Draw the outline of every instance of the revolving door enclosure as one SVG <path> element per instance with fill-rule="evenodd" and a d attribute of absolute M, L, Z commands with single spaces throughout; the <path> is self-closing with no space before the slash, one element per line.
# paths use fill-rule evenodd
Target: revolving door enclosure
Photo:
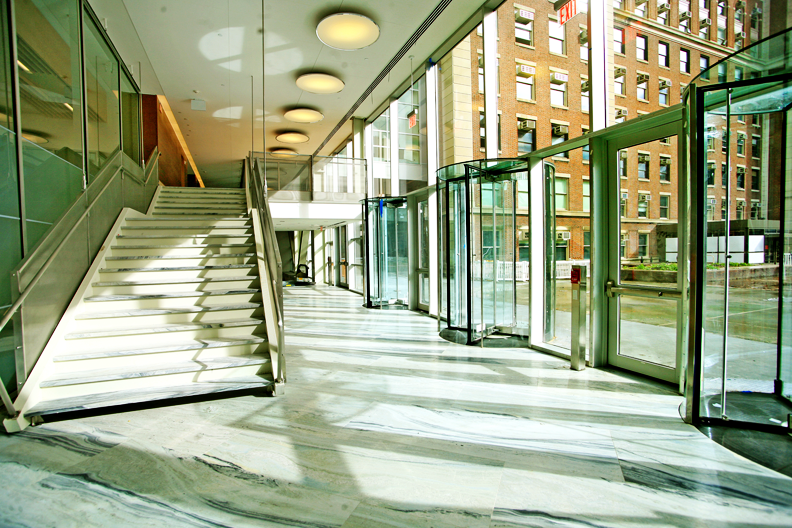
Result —
<path fill-rule="evenodd" d="M 440 237 L 440 248 L 438 261 L 441 320 L 446 322 L 446 328 L 441 330 L 442 337 L 467 344 L 482 343 L 485 337 L 494 333 L 528 336 L 527 306 L 522 307 L 526 313 L 519 317 L 516 285 L 518 252 L 516 208 L 517 200 L 517 183 L 521 180 L 527 183 L 528 169 L 526 161 L 517 159 L 497 159 L 472 161 L 443 167 L 438 172 L 438 230 Z"/>
<path fill-rule="evenodd" d="M 792 169 L 790 165 L 792 112 L 792 31 L 788 31 L 743 50 L 717 64 L 718 84 L 699 80 L 686 95 L 691 125 L 690 145 L 696 156 L 696 186 L 700 211 L 696 246 L 692 249 L 697 276 L 695 317 L 691 322 L 696 356 L 687 401 L 692 419 L 707 424 L 790 431 L 792 416 L 792 195 Z"/>
<path fill-rule="evenodd" d="M 408 305 L 409 277 L 408 250 L 408 220 L 407 199 L 400 197 L 382 197 L 362 200 L 366 249 L 365 268 L 365 307 L 370 308 L 395 309 L 406 309 Z"/>

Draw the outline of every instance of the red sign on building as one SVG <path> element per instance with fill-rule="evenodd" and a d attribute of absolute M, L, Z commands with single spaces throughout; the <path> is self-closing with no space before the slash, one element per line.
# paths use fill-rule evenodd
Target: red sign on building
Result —
<path fill-rule="evenodd" d="M 415 127 L 417 123 L 417 112 L 418 111 L 414 110 L 408 114 L 408 120 L 409 128 L 411 129 Z"/>
<path fill-rule="evenodd" d="M 576 0 L 571 0 L 568 2 L 558 10 L 559 20 L 560 25 L 562 25 L 578 13 L 577 8 L 577 4 Z"/>

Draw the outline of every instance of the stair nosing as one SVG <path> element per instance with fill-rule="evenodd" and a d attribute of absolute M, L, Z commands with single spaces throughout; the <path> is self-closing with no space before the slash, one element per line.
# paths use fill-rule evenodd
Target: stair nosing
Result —
<path fill-rule="evenodd" d="M 221 248 L 229 248 L 233 247 L 244 248 L 242 247 L 254 248 L 256 244 L 214 244 L 192 245 L 187 246 L 181 245 L 167 244 L 165 245 L 113 245 L 110 250 L 121 249 L 125 250 L 140 249 L 155 249 L 178 248 L 188 249 L 205 248 L 212 248 L 216 247 Z"/>
<path fill-rule="evenodd" d="M 106 358 L 125 357 L 139 355 L 145 355 L 194 350 L 199 350 L 228 347 L 242 346 L 252 344 L 263 344 L 268 342 L 265 336 L 254 335 L 244 338 L 229 338 L 205 339 L 187 344 L 177 344 L 159 347 L 115 350 L 108 351 L 106 350 L 59 355 L 53 358 L 53 362 L 60 363 L 65 362 Z"/>
<path fill-rule="evenodd" d="M 183 259 L 188 260 L 192 259 L 221 258 L 246 258 L 255 257 L 257 253 L 216 253 L 214 254 L 182 255 L 145 255 L 123 256 L 109 256 L 104 259 L 107 260 L 176 260 Z"/>
<path fill-rule="evenodd" d="M 182 271 L 220 270 L 223 269 L 254 269 L 258 264 L 228 264 L 230 265 L 213 266 L 209 265 L 205 266 L 181 266 L 158 268 L 103 268 L 99 270 L 99 273 L 120 273 L 143 272 L 159 272 Z"/>
<path fill-rule="evenodd" d="M 185 279 L 160 279 L 140 281 L 101 281 L 92 283 L 92 287 L 131 286 L 144 286 L 162 284 L 184 284 L 214 282 L 229 282 L 244 281 L 259 280 L 258 275 L 251 275 L 247 276 L 211 277 L 201 277 Z"/>
<path fill-rule="evenodd" d="M 82 339 L 90 339 L 131 335 L 166 333 L 195 330 L 226 328 L 237 328 L 247 326 L 257 326 L 264 323 L 264 318 L 250 318 L 246 319 L 222 321 L 203 323 L 183 323 L 167 324 L 138 328 L 126 328 L 111 330 L 107 330 L 96 332 L 84 332 L 67 334 L 64 339 L 68 341 L 74 341 Z"/>
<path fill-rule="evenodd" d="M 147 317 L 167 315 L 192 314 L 203 314 L 230 311 L 258 309 L 263 308 L 263 303 L 241 303 L 235 304 L 185 307 L 179 308 L 152 308 L 148 309 L 144 308 L 112 311 L 104 311 L 99 313 L 83 312 L 75 317 L 75 321 L 94 321 L 100 319 L 112 319 L 132 317 Z"/>
<path fill-rule="evenodd" d="M 228 295 L 236 295 L 257 294 L 263 291 L 260 289 L 249 289 L 223 290 L 193 291 L 152 294 L 133 294 L 106 296 L 95 296 L 87 297 L 83 300 L 88 303 L 99 302 L 123 301 L 136 300 L 154 300 L 178 298 L 200 297 L 204 297 Z"/>

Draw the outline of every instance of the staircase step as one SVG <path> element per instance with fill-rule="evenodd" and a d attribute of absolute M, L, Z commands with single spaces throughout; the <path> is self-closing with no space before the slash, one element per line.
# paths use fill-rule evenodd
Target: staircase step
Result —
<path fill-rule="evenodd" d="M 227 265 L 213 265 L 177 266 L 169 267 L 165 266 L 155 267 L 104 268 L 99 270 L 104 280 L 115 278 L 122 280 L 129 280 L 164 279 L 171 277 L 175 278 L 193 278 L 233 276 L 246 275 L 258 275 L 257 264 L 229 264 Z"/>
<path fill-rule="evenodd" d="M 250 326 L 259 326 L 263 324 L 265 320 L 258 318 L 250 318 L 246 319 L 230 320 L 220 322 L 204 323 L 193 323 L 160 325 L 152 327 L 132 328 L 117 329 L 87 332 L 66 334 L 65 339 L 67 340 L 88 339 L 117 336 L 127 336 L 179 332 L 208 329 L 234 328 Z"/>
<path fill-rule="evenodd" d="M 255 246 L 251 244 L 204 244 L 188 245 L 168 244 L 168 245 L 156 244 L 146 245 L 140 244 L 128 245 L 115 245 L 111 247 L 110 252 L 112 257 L 121 256 L 144 256 L 149 255 L 156 256 L 177 255 L 202 256 L 225 255 L 239 253 L 249 253 L 255 251 Z"/>
<path fill-rule="evenodd" d="M 125 295 L 161 293 L 165 290 L 169 293 L 180 292 L 205 292 L 218 290 L 237 289 L 260 288 L 260 283 L 258 275 L 228 277 L 164 279 L 152 279 L 132 281 L 104 281 L 92 283 L 91 295 Z"/>
<path fill-rule="evenodd" d="M 266 338 L 259 336 L 253 335 L 243 338 L 205 339 L 199 340 L 184 340 L 179 343 L 167 346 L 162 346 L 150 348 L 142 348 L 113 350 L 85 351 L 55 356 L 53 361 L 61 363 L 66 362 L 96 359 L 126 357 L 184 351 L 197 351 L 211 349 L 231 347 L 241 347 L 247 345 L 259 345 L 267 342 Z"/>
<path fill-rule="evenodd" d="M 201 396 L 225 392 L 249 390 L 273 386 L 273 381 L 269 378 L 261 376 L 248 376 L 250 377 L 214 381 L 207 383 L 201 383 L 187 384 L 175 386 L 118 391 L 40 402 L 25 413 L 25 417 L 54 415 L 56 414 L 153 401 Z"/>
<path fill-rule="evenodd" d="M 179 267 L 210 266 L 243 265 L 255 263 L 255 254 L 239 253 L 226 253 L 224 254 L 170 255 L 152 255 L 112 256 L 106 257 L 106 266 L 132 266 L 140 268 L 166 267 L 168 268 Z"/>
<path fill-rule="evenodd" d="M 207 306 L 184 306 L 176 308 L 148 308 L 121 310 L 111 310 L 108 306 L 102 312 L 84 312 L 76 316 L 74 319 L 80 321 L 113 318 L 130 318 L 148 316 L 171 315 L 204 313 L 234 311 L 237 310 L 255 310 L 262 307 L 262 303 L 240 303 L 236 304 L 217 305 Z"/>
<path fill-rule="evenodd" d="M 156 207 L 152 214 L 153 215 L 177 215 L 194 216 L 197 214 L 208 216 L 232 216 L 225 212 L 212 212 L 208 211 L 199 213 L 193 212 L 156 212 Z M 248 215 L 245 213 L 240 213 L 238 217 L 244 217 Z"/>
<path fill-rule="evenodd" d="M 161 193 L 192 194 L 226 193 L 227 194 L 244 194 L 245 190 L 241 188 L 219 187 L 185 187 L 165 186 L 161 189 Z"/>
<path fill-rule="evenodd" d="M 227 198 L 213 199 L 185 198 L 186 199 L 167 198 L 169 199 L 160 199 L 157 201 L 157 205 L 164 204 L 184 204 L 188 203 L 197 204 L 211 204 L 234 205 L 246 205 L 246 199 L 236 199 L 232 200 Z"/>
<path fill-rule="evenodd" d="M 217 259 L 240 258 L 245 258 L 256 257 L 255 253 L 225 253 L 223 254 L 211 254 L 189 255 L 150 255 L 128 256 L 114 256 L 106 257 L 105 261 L 124 261 L 147 260 L 173 260 L 184 259 L 188 260 L 193 259 L 204 259 L 208 258 Z"/>
<path fill-rule="evenodd" d="M 127 224 L 121 227 L 122 231 L 135 230 L 145 231 L 180 230 L 190 231 L 200 235 L 202 231 L 221 230 L 234 230 L 247 231 L 252 229 L 252 224 L 247 221 L 243 224 L 235 225 L 141 225 Z"/>
<path fill-rule="evenodd" d="M 261 290 L 254 288 L 227 289 L 207 292 L 199 291 L 166 291 L 161 287 L 159 291 L 153 290 L 149 294 L 105 295 L 89 297 L 84 300 L 86 313 L 92 313 L 104 310 L 114 312 L 121 312 L 133 310 L 175 310 L 188 308 L 238 305 L 246 303 L 251 303 L 261 306 L 262 300 Z"/>
<path fill-rule="evenodd" d="M 190 372 L 197 372 L 247 366 L 270 364 L 270 359 L 268 355 L 250 355 L 246 356 L 216 358 L 162 365 L 151 368 L 142 368 L 138 365 L 133 367 L 87 370 L 89 371 L 75 371 L 51 377 L 41 381 L 38 385 L 43 388 L 56 387 L 147 377 Z"/>
<path fill-rule="evenodd" d="M 196 291 L 192 292 L 178 292 L 157 294 L 117 295 L 95 296 L 85 298 L 85 301 L 90 303 L 97 302 L 137 300 L 169 299 L 174 298 L 206 297 L 217 296 L 251 294 L 261 293 L 261 289 L 238 289 L 236 290 Z"/>

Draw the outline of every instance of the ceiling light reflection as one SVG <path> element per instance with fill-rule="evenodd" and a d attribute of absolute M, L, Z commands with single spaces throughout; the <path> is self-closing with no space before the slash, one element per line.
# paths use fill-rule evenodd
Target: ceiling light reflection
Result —
<path fill-rule="evenodd" d="M 290 121 L 300 123 L 315 123 L 320 121 L 325 118 L 323 114 L 315 110 L 307 108 L 295 108 L 284 113 L 284 117 Z"/>
<path fill-rule="evenodd" d="M 276 138 L 277 141 L 284 143 L 295 144 L 304 143 L 310 140 L 307 135 L 297 132 L 284 132 L 286 133 L 279 134 Z"/>
<path fill-rule="evenodd" d="M 320 73 L 309 73 L 301 76 L 297 79 L 296 83 L 299 88 L 310 93 L 324 94 L 337 93 L 341 91 L 345 86 L 342 80 L 332 75 Z"/>
<path fill-rule="evenodd" d="M 364 48 L 372 44 L 378 39 L 380 32 L 379 27 L 370 19 L 362 15 L 351 13 L 336 13 L 325 18 L 318 24 L 316 32 L 319 39 L 326 45 L 336 49 L 350 51 Z"/>

